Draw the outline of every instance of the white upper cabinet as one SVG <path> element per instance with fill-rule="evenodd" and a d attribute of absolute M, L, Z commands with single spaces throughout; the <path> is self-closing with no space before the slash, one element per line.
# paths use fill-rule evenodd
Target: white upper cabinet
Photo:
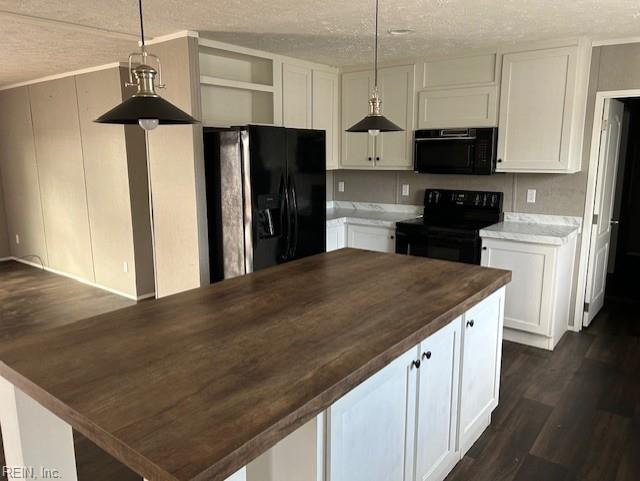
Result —
<path fill-rule="evenodd" d="M 344 131 L 368 114 L 368 101 L 374 85 L 374 73 L 370 71 L 347 73 L 342 76 L 342 125 L 343 135 L 341 167 L 359 169 L 372 169 L 409 170 L 413 168 L 412 148 L 415 89 L 415 66 L 390 67 L 379 70 L 379 87 L 382 100 L 382 112 L 384 116 L 401 127 L 405 131 L 382 133 L 375 138 L 365 133 L 349 133 Z"/>
<path fill-rule="evenodd" d="M 506 53 L 503 58 L 499 124 L 498 159 L 497 171 L 506 172 L 531 172 L 572 173 L 580 170 L 590 54 L 583 44 L 556 48 L 548 48 L 524 52 Z"/>
<path fill-rule="evenodd" d="M 495 53 L 470 57 L 429 60 L 424 63 L 422 89 L 418 94 L 418 129 L 427 129 L 471 127 L 497 127 L 497 114 L 498 92 L 497 81 L 498 57 Z"/>
<path fill-rule="evenodd" d="M 383 169 L 413 169 L 412 148 L 415 88 L 414 87 L 415 67 L 413 65 L 407 66 L 379 69 L 379 87 L 382 100 L 382 114 L 404 130 L 399 132 L 380 133 L 375 140 L 375 167 Z"/>
<path fill-rule="evenodd" d="M 311 69 L 307 67 L 283 63 L 282 72 L 283 126 L 293 128 L 311 128 L 312 122 L 312 73 Z"/>
<path fill-rule="evenodd" d="M 328 170 L 339 168 L 339 144 L 340 132 L 339 109 L 339 77 L 337 73 L 314 70 L 312 76 L 312 129 L 326 130 L 326 165 Z"/>
<path fill-rule="evenodd" d="M 370 135 L 362 133 L 349 133 L 345 131 L 368 114 L 368 102 L 373 86 L 373 77 L 372 72 L 343 73 L 342 80 L 342 151 L 341 166 L 347 168 L 373 168 L 374 140 Z"/>

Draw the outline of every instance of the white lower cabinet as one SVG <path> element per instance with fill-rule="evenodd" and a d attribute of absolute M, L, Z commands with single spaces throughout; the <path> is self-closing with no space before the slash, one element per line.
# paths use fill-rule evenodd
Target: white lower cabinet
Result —
<path fill-rule="evenodd" d="M 502 344 L 504 301 L 504 287 L 466 312 L 463 318 L 463 331 L 460 399 L 459 442 L 461 455 L 465 454 L 490 423 L 491 412 L 498 406 Z"/>
<path fill-rule="evenodd" d="M 461 333 L 461 317 L 423 341 L 420 346 L 421 365 L 418 371 L 416 411 L 414 436 L 409 439 L 415 446 L 410 446 L 409 453 L 415 456 L 415 461 L 407 463 L 414 471 L 410 479 L 417 481 L 439 481 L 444 479 L 460 459 L 457 441 L 457 429 Z"/>
<path fill-rule="evenodd" d="M 327 412 L 327 427 L 329 435 L 328 454 L 328 481 L 397 481 L 408 480 L 405 473 L 406 443 L 407 428 L 411 414 L 410 402 L 415 398 L 415 379 L 417 368 L 412 363 L 418 359 L 418 348 L 417 346 L 397 359 L 336 402 Z"/>
<path fill-rule="evenodd" d="M 346 224 L 342 223 L 327 223 L 326 232 L 326 251 L 329 252 L 346 247 Z"/>
<path fill-rule="evenodd" d="M 568 329 L 576 245 L 576 240 L 574 236 L 570 241 L 560 246 L 539 244 L 503 239 L 483 238 L 482 265 L 512 271 L 512 281 L 507 287 L 507 300 L 505 308 L 505 339 L 545 349 L 552 350 Z"/>
<path fill-rule="evenodd" d="M 326 456 L 326 481 L 442 481 L 490 423 L 491 415 L 498 402 L 501 356 L 504 292 L 502 288 L 398 358 L 333 404 L 326 412 L 327 447 Z"/>
<path fill-rule="evenodd" d="M 374 251 L 383 252 L 395 252 L 395 229 L 382 226 L 370 226 L 351 224 L 347 224 L 347 246 L 349 247 Z"/>

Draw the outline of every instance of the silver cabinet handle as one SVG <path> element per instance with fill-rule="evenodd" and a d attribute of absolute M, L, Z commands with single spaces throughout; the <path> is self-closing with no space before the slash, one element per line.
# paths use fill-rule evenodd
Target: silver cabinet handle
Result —
<path fill-rule="evenodd" d="M 610 222 L 611 225 L 619 225 L 620 222 L 618 221 L 620 220 L 616 220 L 612 219 Z"/>

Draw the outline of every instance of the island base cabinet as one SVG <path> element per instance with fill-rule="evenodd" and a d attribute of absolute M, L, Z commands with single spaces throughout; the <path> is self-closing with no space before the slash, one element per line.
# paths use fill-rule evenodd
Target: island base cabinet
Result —
<path fill-rule="evenodd" d="M 490 423 L 491 415 L 498 402 L 505 289 L 501 288 L 459 317 L 437 331 L 333 404 L 326 413 L 327 442 L 326 459 L 327 472 L 326 481 L 443 481 L 457 463 Z"/>
<path fill-rule="evenodd" d="M 504 303 L 505 288 L 501 289 L 465 313 L 463 320 L 463 335 L 460 398 L 459 442 L 462 457 L 478 438 L 489 424 L 492 411 L 498 406 L 501 361 Z"/>
<path fill-rule="evenodd" d="M 415 435 L 410 438 L 409 455 L 415 454 L 415 461 L 408 460 L 408 464 L 415 467 L 415 472 L 411 479 L 418 481 L 443 481 L 460 459 L 457 440 L 457 429 L 461 331 L 462 318 L 458 318 L 447 326 L 434 334 L 421 343 L 420 348 L 421 367 L 418 371 L 416 412 L 415 421 Z"/>
<path fill-rule="evenodd" d="M 410 400 L 414 398 L 417 352 L 417 346 L 400 357 L 333 404 L 327 411 L 328 446 L 327 451 L 328 458 L 327 481 L 408 481 L 405 471 L 407 425 L 412 425 Z"/>

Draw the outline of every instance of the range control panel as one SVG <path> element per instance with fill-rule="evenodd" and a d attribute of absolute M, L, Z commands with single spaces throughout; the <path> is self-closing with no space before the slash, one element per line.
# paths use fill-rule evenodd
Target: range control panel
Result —
<path fill-rule="evenodd" d="M 498 209 L 502 210 L 502 205 L 503 193 L 499 192 L 476 191 L 454 190 L 432 189 L 425 190 L 425 206 L 440 206 L 476 208 Z"/>

